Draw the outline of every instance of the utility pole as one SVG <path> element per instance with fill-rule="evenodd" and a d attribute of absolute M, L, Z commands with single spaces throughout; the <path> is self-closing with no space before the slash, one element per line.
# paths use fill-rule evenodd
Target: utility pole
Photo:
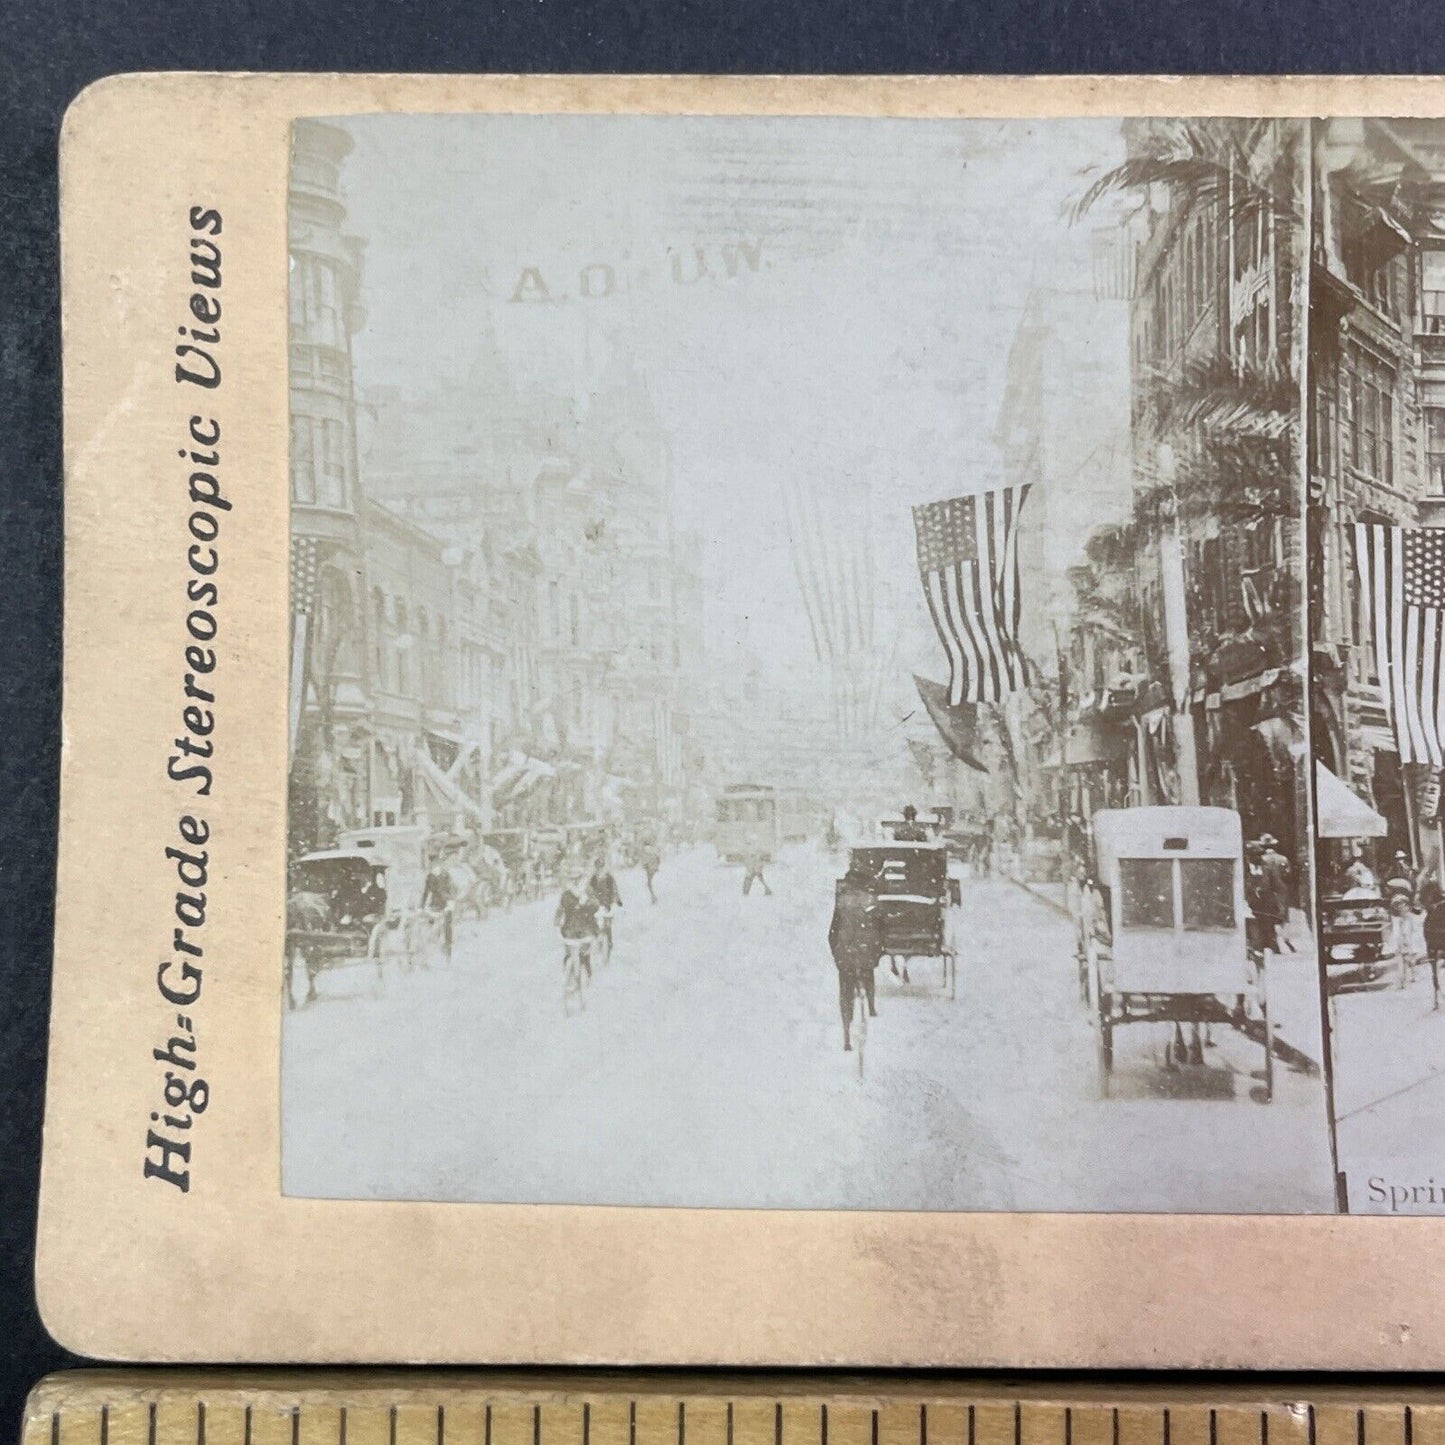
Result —
<path fill-rule="evenodd" d="M 1198 759 L 1190 692 L 1192 663 L 1188 626 L 1183 550 L 1175 490 L 1176 468 L 1173 447 L 1162 442 L 1157 451 L 1158 473 L 1170 491 L 1169 515 L 1160 530 L 1159 551 L 1167 656 L 1171 688 L 1171 708 L 1177 747 L 1180 803 L 1196 807 L 1200 802 Z"/>

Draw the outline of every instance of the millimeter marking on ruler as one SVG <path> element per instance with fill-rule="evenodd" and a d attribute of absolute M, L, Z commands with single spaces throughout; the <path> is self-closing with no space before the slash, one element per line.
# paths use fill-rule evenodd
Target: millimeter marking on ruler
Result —
<path fill-rule="evenodd" d="M 24 1445 L 1445 1445 L 1445 1390 L 1318 1389 L 1299 1399 L 1288 1386 L 1181 1390 L 1090 1384 L 1048 1388 L 899 1376 L 673 1377 L 637 1373 L 602 1376 L 372 1375 L 76 1372 L 42 1382 L 27 1404 Z"/>

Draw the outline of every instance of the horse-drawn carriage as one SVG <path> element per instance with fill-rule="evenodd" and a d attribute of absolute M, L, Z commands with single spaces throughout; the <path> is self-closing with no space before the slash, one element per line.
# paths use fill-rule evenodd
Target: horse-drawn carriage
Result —
<path fill-rule="evenodd" d="M 882 945 L 880 958 L 905 982 L 910 982 L 909 962 L 920 959 L 938 959 L 941 966 L 940 986 L 950 999 L 956 997 L 956 958 L 949 927 L 949 908 L 960 903 L 959 881 L 949 875 L 947 849 L 936 843 L 889 842 L 850 849 L 849 873 L 873 881 L 872 889 L 877 905 Z"/>
<path fill-rule="evenodd" d="M 1266 963 L 1271 946 L 1251 947 L 1248 935 L 1241 823 L 1237 812 L 1217 807 L 1159 806 L 1097 811 L 1093 816 L 1098 906 L 1088 910 L 1085 995 L 1095 1014 L 1101 1094 L 1109 1096 L 1114 1068 L 1114 1034 L 1127 1023 L 1159 1023 L 1173 1026 L 1164 1061 L 1169 1066 L 1201 1063 L 1200 1031 L 1216 1024 L 1237 1029 L 1263 1045 L 1262 1087 L 1254 1095 L 1266 1103 L 1273 1095 L 1274 1043 L 1268 1001 Z M 1193 1041 L 1184 1042 L 1183 1027 L 1191 1028 Z"/>
<path fill-rule="evenodd" d="M 336 848 L 309 853 L 293 861 L 288 871 L 285 992 L 289 1008 L 317 998 L 317 978 L 325 970 L 361 965 L 374 969 L 374 987 L 380 990 L 388 962 L 407 970 L 438 952 L 449 955 L 452 941 L 451 909 L 425 907 L 427 870 L 436 862 L 437 851 L 424 828 L 392 827 L 343 833 Z M 300 980 L 305 979 L 305 995 L 297 1000 Z"/>

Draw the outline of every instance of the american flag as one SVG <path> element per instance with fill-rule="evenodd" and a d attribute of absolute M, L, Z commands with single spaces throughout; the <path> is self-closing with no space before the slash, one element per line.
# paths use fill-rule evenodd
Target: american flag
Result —
<path fill-rule="evenodd" d="M 309 615 L 314 607 L 319 568 L 318 539 L 307 537 L 292 537 L 290 547 L 290 595 L 293 614 Z"/>
<path fill-rule="evenodd" d="M 1354 530 L 1355 562 L 1372 629 L 1380 688 L 1402 763 L 1422 763 L 1438 768 L 1445 765 L 1445 530 L 1404 528 L 1385 524 L 1355 523 Z"/>
<path fill-rule="evenodd" d="M 292 625 L 289 725 L 291 752 L 295 753 L 309 682 L 311 629 L 310 618 L 315 609 L 319 570 L 319 548 L 316 538 L 292 536 L 290 546 L 290 594 Z"/>
<path fill-rule="evenodd" d="M 950 663 L 949 703 L 997 701 L 1028 683 L 1027 664 L 1019 645 L 1020 597 L 1016 523 L 1030 487 L 1026 484 L 913 507 L 920 573 L 931 616 Z"/>

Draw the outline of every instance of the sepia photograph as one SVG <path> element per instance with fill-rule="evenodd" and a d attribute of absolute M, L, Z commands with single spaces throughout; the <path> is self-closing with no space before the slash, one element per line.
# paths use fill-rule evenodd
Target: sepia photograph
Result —
<path fill-rule="evenodd" d="M 1445 1075 L 1440 963 L 1445 951 L 1445 864 L 1441 844 L 1440 771 L 1445 759 L 1445 190 L 1445 123 L 1437 119 L 1332 119 L 1313 123 L 1309 355 L 1309 546 L 1312 742 L 1317 776 L 1322 970 L 1326 983 L 1341 1208 L 1352 1212 L 1409 1214 L 1445 1212 L 1445 1188 L 1436 1178 Z"/>
<path fill-rule="evenodd" d="M 1414 530 L 1445 519 L 1445 371 L 1430 307 L 1445 315 L 1445 232 L 1433 230 L 1445 129 L 1427 122 L 379 114 L 293 122 L 289 178 L 290 682 L 285 955 L 278 961 L 283 1192 L 310 1198 L 812 1210 L 1321 1213 L 1358 1205 L 1336 1170 L 1420 1137 L 1441 1010 L 1425 937 L 1441 897 L 1438 810 L 1444 717 L 1410 678 L 1439 690 L 1445 546 Z"/>

